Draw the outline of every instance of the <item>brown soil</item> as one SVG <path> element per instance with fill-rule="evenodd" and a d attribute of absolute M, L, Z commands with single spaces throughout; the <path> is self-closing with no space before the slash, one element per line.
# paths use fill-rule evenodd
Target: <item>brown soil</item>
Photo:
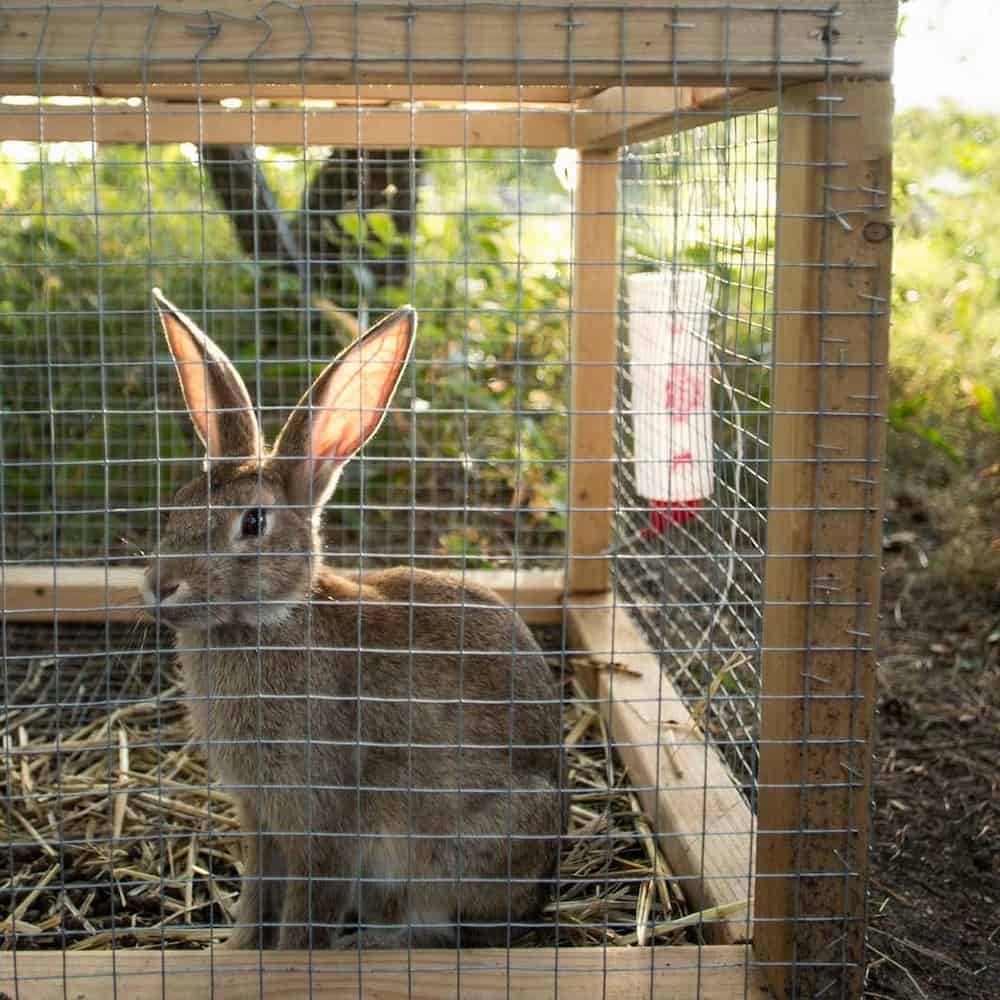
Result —
<path fill-rule="evenodd" d="M 872 869 L 867 998 L 995 998 L 1000 996 L 1000 586 L 1000 525 L 997 481 L 987 476 L 970 477 L 960 488 L 910 488 L 897 477 L 887 528 L 876 774 L 874 843 Z"/>

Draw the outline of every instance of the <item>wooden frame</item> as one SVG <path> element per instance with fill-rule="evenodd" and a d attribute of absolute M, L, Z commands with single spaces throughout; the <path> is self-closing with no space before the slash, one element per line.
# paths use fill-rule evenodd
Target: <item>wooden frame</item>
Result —
<path fill-rule="evenodd" d="M 878 616 L 891 260 L 891 88 L 885 82 L 867 81 L 793 88 L 782 94 L 778 163 L 776 330 L 773 367 L 770 502 L 763 643 L 755 945 L 777 997 L 861 995 L 864 966 L 865 892 L 868 857 L 875 643 Z"/>
<path fill-rule="evenodd" d="M 134 0 L 5 7 L 0 35 L 0 82 L 8 93 L 91 95 L 96 102 L 83 107 L 0 107 L 0 138 L 134 142 L 197 141 L 409 146 L 574 146 L 581 150 L 574 273 L 572 462 L 567 573 L 469 573 L 502 594 L 532 624 L 565 623 L 570 647 L 596 660 L 591 685 L 668 861 L 705 918 L 706 947 L 333 954 L 138 952 L 0 954 L 0 992 L 31 982 L 32 997 L 106 994 L 115 974 L 128 978 L 129 996 L 285 994 L 307 982 L 317 997 L 394 994 L 438 998 L 468 991 L 478 996 L 541 995 L 597 986 L 609 997 L 675 996 L 742 997 L 775 996 L 859 995 L 863 963 L 870 765 L 889 298 L 890 76 L 896 0 L 840 0 L 840 4 L 782 0 L 780 18 L 764 5 L 634 0 L 616 7 L 597 0 L 520 6 L 514 2 L 314 5 L 216 0 L 210 15 L 200 0 L 185 0 L 138 17 Z M 756 820 L 714 748 L 660 668 L 660 658 L 609 587 L 610 487 L 617 314 L 616 147 L 776 103 L 780 112 L 771 488 L 764 614 L 759 786 Z M 135 568 L 10 566 L 0 570 L 0 612 L 12 621 L 133 620 L 138 613 Z M 251 94 L 268 106 L 233 110 L 211 102 Z M 280 104 L 305 98 L 336 102 L 322 111 Z M 142 109 L 102 102 L 131 95 L 150 100 Z"/>
<path fill-rule="evenodd" d="M 618 225 L 618 155 L 616 150 L 586 151 L 582 154 L 575 193 L 572 274 L 572 313 L 570 337 L 570 455 L 567 534 L 570 559 L 567 574 L 567 592 L 603 592 L 608 589 L 610 561 L 607 556 L 612 518 L 613 412 L 617 355 L 618 289 L 617 259 Z"/>
<path fill-rule="evenodd" d="M 641 1000 L 655 997 L 698 996 L 704 1000 L 766 1000 L 768 993 L 761 973 L 754 968 L 746 946 L 684 947 L 602 949 L 598 948 L 436 951 L 340 953 L 334 952 L 116 951 L 112 965 L 109 952 L 36 952 L 0 953 L 0 990 L 23 996 L 29 983 L 31 1000 L 104 997 L 127 990 L 128 1000 L 181 1000 L 207 996 L 271 998 L 310 996 L 316 1000 L 351 1000 L 396 997 L 412 1000 L 445 1000 L 470 996 L 486 1000 L 508 1000 L 510 996 L 554 1000 L 603 983 L 605 1000 Z"/>
<path fill-rule="evenodd" d="M 894 0 L 839 0 L 838 4 L 804 0 L 782 0 L 780 18 L 765 6 L 728 4 L 713 0 L 688 0 L 681 6 L 657 0 L 628 0 L 616 7 L 601 0 L 578 0 L 529 5 L 503 0 L 460 6 L 445 0 L 422 0 L 418 3 L 270 3 L 265 0 L 215 0 L 209 13 L 203 0 L 179 0 L 168 7 L 151 3 L 146 14 L 131 0 L 6 6 L 0 41 L 0 84 L 87 83 L 92 86 L 143 81 L 154 83 L 205 83 L 438 84 L 531 84 L 620 85 L 624 66 L 630 83 L 674 85 L 681 71 L 686 85 L 746 85 L 856 75 L 889 78 L 896 25 Z"/>
<path fill-rule="evenodd" d="M 136 106 L 143 87 L 120 87 L 120 99 L 76 97 L 70 105 L 23 94 L 14 104 L 0 104 L 0 140 L 152 145 L 178 143 L 338 146 L 354 148 L 463 148 L 550 148 L 575 147 L 592 151 L 591 161 L 604 150 L 721 120 L 730 115 L 774 105 L 774 91 L 721 88 L 614 87 L 589 93 L 576 100 L 530 99 L 554 88 L 525 88 L 522 95 L 510 88 L 477 88 L 495 94 L 494 100 L 459 88 L 419 88 L 437 96 L 430 100 L 406 94 L 406 87 L 354 89 L 317 108 L 314 92 L 330 92 L 336 88 L 310 88 L 293 98 L 265 98 L 236 108 L 220 105 L 226 92 L 220 88 L 206 88 L 214 97 L 206 98 L 199 87 L 147 87 L 146 98 Z"/>
<path fill-rule="evenodd" d="M 0 613 L 9 617 L 11 621 L 30 622 L 58 621 L 69 622 L 137 621 L 146 617 L 140 592 L 143 571 L 137 567 L 73 566 L 20 566 L 0 567 Z M 490 587 L 515 608 L 529 624 L 557 624 L 563 619 L 563 574 L 557 571 L 495 571 L 467 570 L 464 575 L 467 580 Z M 342 571 L 345 576 L 357 576 L 349 571 Z"/>
<path fill-rule="evenodd" d="M 572 145 L 571 113 L 564 106 L 490 109 L 437 107 L 405 108 L 358 105 L 323 109 L 304 107 L 273 107 L 244 110 L 211 105 L 151 103 L 141 108 L 107 104 L 89 108 L 42 105 L 35 108 L 0 106 L 0 138 L 27 141 L 151 144 L 187 142 L 232 145 L 335 146 L 353 148 L 459 148 L 466 147 L 505 148 L 555 148 Z"/>

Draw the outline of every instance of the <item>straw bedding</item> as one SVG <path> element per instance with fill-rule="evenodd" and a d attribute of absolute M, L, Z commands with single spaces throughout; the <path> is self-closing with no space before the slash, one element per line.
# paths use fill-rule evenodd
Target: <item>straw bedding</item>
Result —
<path fill-rule="evenodd" d="M 0 810 L 0 862 L 0 924 L 3 947 L 88 949 L 109 947 L 197 948 L 224 937 L 237 899 L 241 852 L 238 825 L 230 798 L 214 785 L 196 748 L 189 745 L 180 688 L 166 644 L 147 631 L 62 626 L 57 637 L 49 627 L 5 627 L 3 746 L 0 765 L 5 795 Z M 697 941 L 699 914 L 689 914 L 680 888 L 651 837 L 649 824 L 621 766 L 610 750 L 603 722 L 579 681 L 579 665 L 553 654 L 551 665 L 565 675 L 565 729 L 571 789 L 570 825 L 563 844 L 558 889 L 544 910 L 544 924 L 517 942 L 526 946 L 670 944 Z"/>

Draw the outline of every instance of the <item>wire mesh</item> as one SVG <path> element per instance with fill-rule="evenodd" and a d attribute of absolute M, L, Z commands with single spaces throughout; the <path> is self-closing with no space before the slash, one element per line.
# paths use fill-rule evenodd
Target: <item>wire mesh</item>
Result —
<path fill-rule="evenodd" d="M 251 950 L 261 996 L 268 949 L 303 948 L 310 996 L 323 969 L 360 996 L 379 979 L 366 948 L 391 945 L 395 987 L 412 996 L 474 990 L 480 976 L 551 975 L 554 995 L 576 989 L 568 969 L 608 996 L 617 975 L 653 995 L 668 970 L 685 991 L 756 996 L 762 979 L 748 959 L 762 748 L 765 588 L 777 323 L 779 183 L 784 78 L 835 65 L 837 4 L 522 4 L 502 17 L 491 4 L 270 4 L 247 16 L 134 3 L 4 7 L 0 69 L 26 82 L 0 100 L 0 331 L 0 562 L 3 568 L 0 925 L 9 957 L 0 986 L 22 996 L 46 977 L 70 989 L 70 970 L 23 963 L 45 950 L 158 951 L 161 965 L 113 965 L 111 986 L 127 991 L 142 971 L 167 995 L 167 952 L 233 940 Z M 255 446 L 207 457 L 215 433 L 276 440 L 297 401 L 339 351 L 408 302 L 420 313 L 412 359 L 377 406 L 357 389 L 357 420 L 386 411 L 378 432 L 337 473 L 293 450 L 258 464 Z M 683 493 L 677 462 L 642 443 L 644 417 L 659 419 L 667 446 L 684 439 L 709 488 Z M 642 357 L 634 335 L 642 317 L 666 336 L 686 326 L 699 356 Z M 833 958 L 797 953 L 787 964 L 822 967 L 846 997 L 853 957 L 842 939 Z M 425 945 L 501 947 L 451 964 L 421 965 Z M 562 594 L 581 562 L 610 569 L 597 594 Z M 580 179 L 611 163 L 618 182 L 581 210 Z M 607 503 L 573 492 L 583 470 L 598 464 L 612 487 Z M 316 448 L 331 406 L 313 398 L 298 431 Z M 676 290 L 644 311 L 631 295 L 640 274 Z M 204 387 L 182 391 L 178 350 L 197 353 Z M 191 320 L 164 312 L 169 349 L 149 295 L 157 285 Z M 857 830 L 848 805 L 825 826 L 843 847 Z M 845 849 L 844 902 L 832 922 L 849 926 L 854 868 Z M 594 462 L 579 430 L 605 427 L 611 444 Z M 578 362 L 580 343 L 605 339 L 613 354 L 600 362 Z M 830 269 L 827 245 L 780 265 Z M 618 284 L 607 300 L 580 307 L 611 268 Z M 232 361 L 207 363 L 190 320 Z M 643 385 L 650 367 L 670 376 L 653 406 Z M 590 367 L 610 392 L 611 412 L 588 396 Z M 830 146 L 809 164 L 833 191 Z M 7 29 L 33 41 L 31 53 L 5 54 Z M 743 73 L 775 93 L 745 102 Z M 87 26 L 84 55 L 66 31 L 74 16 Z M 330 948 L 356 952 L 350 966 L 322 963 Z M 837 116 L 832 98 L 806 113 L 823 123 Z M 805 806 L 784 835 L 808 835 Z M 703 289 L 696 304 L 675 293 L 684 281 Z M 458 582 L 439 587 L 423 571 L 450 571 Z M 316 541 L 309 521 L 317 502 L 326 509 Z M 616 239 L 591 242 L 612 215 Z M 250 391 L 252 413 L 232 387 L 238 376 Z M 812 788 L 804 763 L 790 787 Z M 817 291 L 820 319 L 837 310 Z"/>
<path fill-rule="evenodd" d="M 707 287 L 707 360 L 696 363 L 679 354 L 656 368 L 668 383 L 675 370 L 712 382 L 706 398 L 666 398 L 658 402 L 663 421 L 692 420 L 691 410 L 707 409 L 714 424 L 710 452 L 699 460 L 711 465 L 712 491 L 693 505 L 656 506 L 656 498 L 640 494 L 636 476 L 635 422 L 643 404 L 633 399 L 633 375 L 654 362 L 630 356 L 627 323 L 622 323 L 615 431 L 615 518 L 613 548 L 616 585 L 692 711 L 717 742 L 749 798 L 755 781 L 767 495 L 771 339 L 773 334 L 773 272 L 777 121 L 773 109 L 692 129 L 626 149 L 622 189 L 626 271 L 702 274 Z M 666 331 L 703 303 L 664 300 L 654 306 L 654 320 Z"/>
<path fill-rule="evenodd" d="M 367 154 L 359 160 L 351 198 L 329 184 L 332 165 L 343 166 L 343 150 L 256 149 L 254 171 L 238 173 L 247 151 L 238 145 L 203 170 L 197 147 L 102 146 L 93 160 L 85 144 L 49 144 L 30 149 L 8 142 L 8 165 L 20 196 L 10 216 L 36 260 L 12 260 L 8 273 L 6 505 L 9 559 L 88 558 L 106 546 L 115 560 L 132 559 L 155 542 L 160 495 L 182 483 L 201 462 L 161 335 L 154 327 L 145 290 L 161 283 L 234 359 L 257 397 L 270 439 L 322 360 L 336 355 L 374 291 L 382 302 L 424 301 L 411 385 L 404 386 L 395 414 L 366 452 L 365 539 L 360 539 L 360 471 L 349 466 L 327 523 L 327 554 L 356 561 L 362 552 L 395 560 L 417 554 L 430 565 L 456 565 L 456 554 L 510 563 L 512 526 L 519 507 L 519 554 L 527 565 L 555 565 L 565 513 L 565 441 L 566 279 L 569 197 L 558 186 L 547 158 L 472 150 L 439 152 L 408 164 L 415 185 L 422 176 L 419 231 L 412 240 L 405 234 L 414 210 L 368 208 L 367 183 L 398 189 L 391 171 L 372 180 Z M 291 233 L 335 229 L 346 249 L 331 266 L 327 240 L 300 249 L 309 256 L 282 263 L 254 254 L 258 217 Z M 545 446 L 521 485 L 514 455 L 514 421 Z M 221 204 L 251 201 L 252 185 L 267 185 L 274 216 L 231 212 Z M 520 282 L 534 298 L 512 313 L 502 298 Z M 413 465 L 431 461 L 436 474 L 409 481 Z M 323 212 L 308 206 L 331 190 L 337 191 Z M 400 261 L 401 247 L 413 272 L 400 282 Z M 56 446 L 52 461 L 43 467 L 37 455 Z M 529 192 L 517 213 L 518 184 Z M 308 285 L 296 273 L 309 266 Z M 419 513 L 412 528 L 406 511 Z M 39 208 L 56 199 L 59 209 Z"/>

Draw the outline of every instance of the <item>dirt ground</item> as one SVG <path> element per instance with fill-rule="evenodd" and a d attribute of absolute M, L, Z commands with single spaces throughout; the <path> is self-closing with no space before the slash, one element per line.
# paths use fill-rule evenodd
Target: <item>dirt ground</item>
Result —
<path fill-rule="evenodd" d="M 937 483 L 926 467 L 893 475 L 886 532 L 880 689 L 878 708 L 874 846 L 872 860 L 867 998 L 995 998 L 1000 996 L 1000 474 L 1000 469 L 983 465 L 957 485 Z"/>

